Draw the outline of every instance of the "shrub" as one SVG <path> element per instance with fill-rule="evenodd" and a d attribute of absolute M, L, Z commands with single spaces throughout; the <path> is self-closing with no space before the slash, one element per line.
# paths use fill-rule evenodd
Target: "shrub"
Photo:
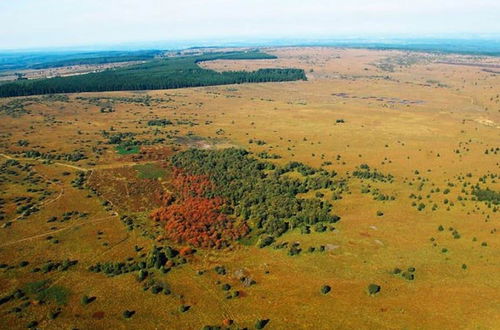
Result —
<path fill-rule="evenodd" d="M 331 291 L 331 287 L 328 285 L 324 285 L 320 288 L 322 289 L 320 290 L 322 294 L 327 294 Z"/>
<path fill-rule="evenodd" d="M 262 319 L 260 319 L 256 321 L 255 328 L 258 329 L 263 329 L 269 322 L 269 320 L 268 319 L 264 320 Z"/>
<path fill-rule="evenodd" d="M 318 191 L 318 192 L 315 193 L 315 197 L 318 198 L 323 198 L 324 197 L 324 193 Z"/>
<path fill-rule="evenodd" d="M 411 281 L 412 280 L 414 280 L 415 276 L 415 275 L 411 273 L 403 272 L 402 275 L 404 278 Z"/>
<path fill-rule="evenodd" d="M 259 240 L 258 246 L 259 248 L 263 248 L 272 244 L 275 240 L 273 236 L 268 235 L 261 237 Z"/>
<path fill-rule="evenodd" d="M 320 223 L 316 223 L 318 224 L 315 224 L 314 228 L 316 232 L 325 232 L 327 228 L 324 224 Z"/>
<path fill-rule="evenodd" d="M 142 269 L 138 271 L 137 281 L 141 282 L 146 279 L 146 278 L 148 275 L 148 271 L 143 269 Z"/>
<path fill-rule="evenodd" d="M 214 269 L 217 274 L 222 275 L 226 275 L 226 271 L 225 267 L 221 266 L 216 266 Z"/>
<path fill-rule="evenodd" d="M 297 246 L 293 246 L 289 249 L 288 254 L 288 255 L 293 256 L 297 255 L 301 252 L 301 248 Z"/>
<path fill-rule="evenodd" d="M 83 295 L 85 296 L 82 296 L 81 300 L 81 304 L 84 305 L 86 305 L 90 303 L 90 301 L 91 303 L 93 299 L 87 296 L 87 295 Z"/>
<path fill-rule="evenodd" d="M 156 285 L 152 287 L 151 291 L 153 294 L 157 294 L 161 292 L 163 289 L 163 287 L 159 285 Z"/>
<path fill-rule="evenodd" d="M 127 319 L 132 317 L 135 313 L 135 311 L 128 310 L 124 310 L 126 311 L 123 311 L 122 316 L 123 314 L 123 317 Z"/>
<path fill-rule="evenodd" d="M 27 324 L 27 328 L 34 328 L 38 326 L 38 322 L 36 321 L 32 321 Z"/>
<path fill-rule="evenodd" d="M 48 317 L 50 320 L 54 320 L 55 319 L 60 315 L 61 311 L 60 309 L 56 309 L 56 310 L 51 311 L 48 313 Z"/>
<path fill-rule="evenodd" d="M 300 227 L 301 234 L 310 234 L 311 230 L 310 232 L 310 227 L 306 225 Z"/>
<path fill-rule="evenodd" d="M 179 311 L 182 313 L 187 312 L 190 308 L 190 306 L 186 305 L 182 305 L 179 307 Z"/>
<path fill-rule="evenodd" d="M 367 290 L 369 295 L 374 295 L 380 292 L 381 291 L 381 287 L 379 285 L 375 284 L 369 284 L 367 288 Z"/>

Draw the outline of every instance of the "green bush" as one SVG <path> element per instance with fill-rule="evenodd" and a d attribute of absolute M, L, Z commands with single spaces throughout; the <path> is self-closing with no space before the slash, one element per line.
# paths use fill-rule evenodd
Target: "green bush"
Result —
<path fill-rule="evenodd" d="M 324 285 L 320 288 L 322 289 L 320 290 L 322 294 L 327 294 L 331 291 L 331 287 L 328 285 Z"/>
<path fill-rule="evenodd" d="M 38 322 L 36 321 L 32 321 L 27 324 L 27 328 L 34 328 L 38 326 Z"/>
<path fill-rule="evenodd" d="M 262 236 L 259 240 L 258 245 L 259 248 L 263 248 L 270 245 L 275 241 L 274 237 L 269 235 L 264 235 L 266 236 Z"/>
<path fill-rule="evenodd" d="M 327 228 L 323 223 L 317 223 L 316 225 L 315 223 L 314 230 L 317 232 L 325 232 Z"/>
<path fill-rule="evenodd" d="M 369 284 L 367 288 L 368 293 L 369 295 L 373 295 L 377 294 L 381 291 L 381 287 L 379 285 L 375 284 Z"/>
<path fill-rule="evenodd" d="M 124 310 L 126 311 L 123 311 L 122 316 L 123 314 L 123 317 L 127 319 L 132 317 L 135 313 L 135 311 L 128 310 Z"/>
<path fill-rule="evenodd" d="M 151 288 L 151 292 L 154 294 L 157 294 L 163 291 L 163 287 L 159 285 L 156 285 Z"/>
<path fill-rule="evenodd" d="M 269 322 L 269 320 L 268 319 L 264 320 L 265 319 L 261 319 L 257 320 L 255 325 L 255 329 L 263 329 Z"/>
<path fill-rule="evenodd" d="M 91 298 L 86 295 L 82 296 L 81 300 L 81 304 L 84 305 L 85 305 L 89 304 L 92 300 Z"/>

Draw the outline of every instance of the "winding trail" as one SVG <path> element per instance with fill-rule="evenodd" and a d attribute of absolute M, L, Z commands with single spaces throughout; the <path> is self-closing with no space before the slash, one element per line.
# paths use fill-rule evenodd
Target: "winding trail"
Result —
<path fill-rule="evenodd" d="M 28 160 L 35 160 L 40 162 L 41 161 L 40 159 L 15 157 L 2 153 L 0 153 L 0 157 L 1 156 L 9 160 L 27 161 Z M 57 162 L 53 163 L 53 164 L 70 168 L 86 172 L 89 171 L 91 170 L 89 169 L 73 165 Z"/>
<path fill-rule="evenodd" d="M 58 200 L 63 196 L 65 191 L 64 188 L 61 183 L 57 183 L 58 186 L 60 186 L 60 191 L 58 196 L 53 199 L 49 200 L 46 200 L 35 206 L 39 208 L 45 206 L 54 202 Z M 12 158 L 14 157 L 2 153 L 0 156 L 1 156 L 9 160 L 19 160 L 21 159 Z M 44 175 L 40 173 L 36 173 L 46 181 L 46 182 L 50 182 L 49 178 L 48 178 Z M 24 216 L 23 213 L 15 218 L 9 221 L 14 221 L 18 220 Z M 29 209 L 36 207 L 34 206 Z"/>
<path fill-rule="evenodd" d="M 0 248 L 32 240 L 39 238 L 45 237 L 53 234 L 68 230 L 74 228 L 86 225 L 105 221 L 105 220 L 116 217 L 116 215 L 113 215 L 105 217 L 79 223 L 69 226 L 41 234 L 23 238 L 0 245 Z"/>
<path fill-rule="evenodd" d="M 66 167 L 74 169 L 85 172 L 90 171 L 90 169 L 85 168 L 73 165 L 57 162 L 55 163 L 53 163 L 57 165 Z"/>

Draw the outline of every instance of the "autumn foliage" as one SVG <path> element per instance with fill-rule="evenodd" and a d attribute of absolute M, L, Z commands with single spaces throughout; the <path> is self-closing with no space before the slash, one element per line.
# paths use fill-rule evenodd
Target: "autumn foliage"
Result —
<path fill-rule="evenodd" d="M 207 176 L 189 175 L 178 169 L 173 170 L 172 187 L 175 192 L 175 201 L 172 202 L 172 198 L 168 198 L 169 203 L 153 212 L 151 217 L 156 221 L 165 222 L 166 237 L 171 240 L 177 243 L 186 243 L 196 247 L 200 247 L 221 248 L 227 246 L 233 241 L 245 235 L 248 231 L 248 226 L 245 224 L 238 224 L 220 211 L 224 204 L 224 200 L 219 197 L 206 197 L 207 193 L 212 191 L 216 188 Z"/>
<path fill-rule="evenodd" d="M 189 175 L 182 170 L 174 167 L 171 184 L 176 193 L 180 199 L 186 199 L 197 196 L 200 197 L 204 196 L 207 192 L 212 191 L 216 188 L 207 176 L 203 175 Z"/>

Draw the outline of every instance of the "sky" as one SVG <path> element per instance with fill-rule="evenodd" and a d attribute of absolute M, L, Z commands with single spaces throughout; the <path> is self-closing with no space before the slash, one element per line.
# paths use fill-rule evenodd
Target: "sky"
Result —
<path fill-rule="evenodd" d="M 281 0 L 0 0 L 0 49 L 25 49 L 130 43 L 189 40 L 199 41 L 264 39 L 370 37 L 449 35 L 500 34 L 500 0 Z"/>

